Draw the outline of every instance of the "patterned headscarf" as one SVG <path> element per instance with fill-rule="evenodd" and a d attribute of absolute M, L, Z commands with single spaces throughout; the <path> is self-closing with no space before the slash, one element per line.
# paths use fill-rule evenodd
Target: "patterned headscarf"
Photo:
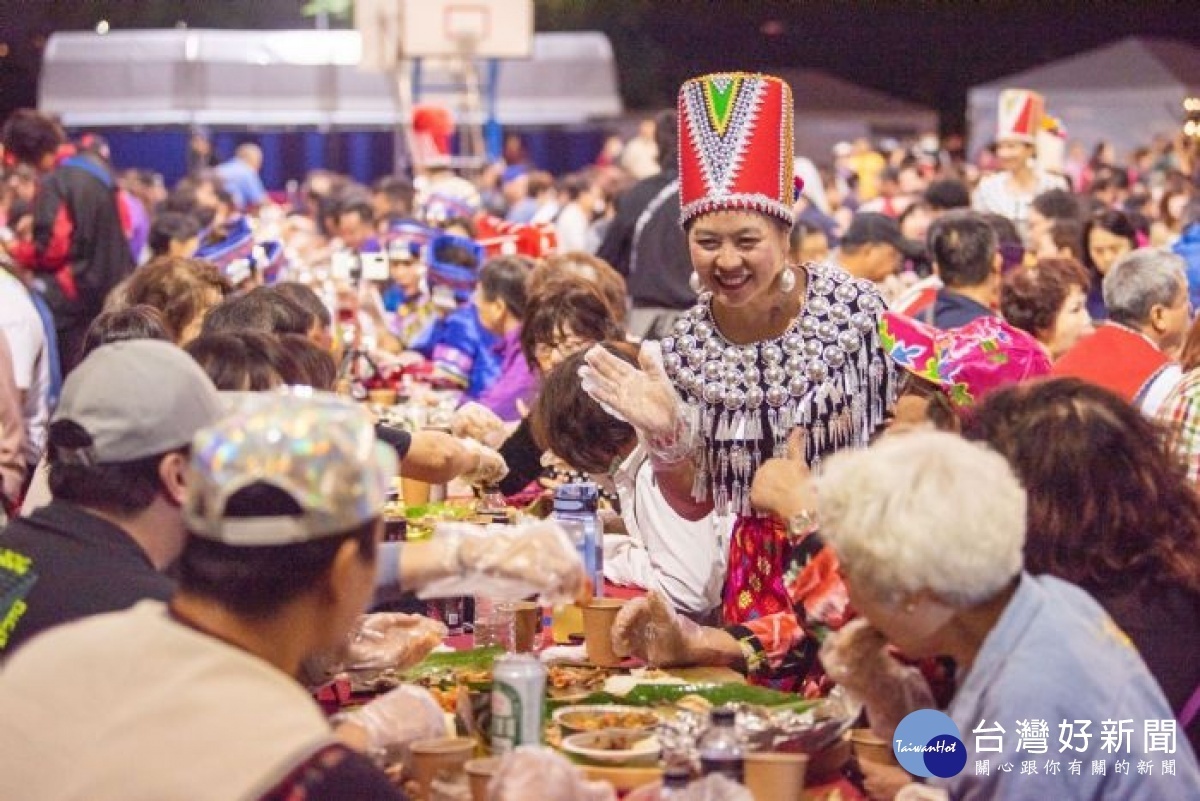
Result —
<path fill-rule="evenodd" d="M 888 311 L 884 313 L 880 322 L 880 332 L 884 349 L 895 363 L 912 374 L 938 387 L 958 410 L 973 406 L 989 393 L 1004 386 L 1047 375 L 1050 371 L 1051 363 L 1048 353 L 1036 339 L 995 316 L 982 317 L 960 328 L 941 330 L 903 315 Z"/>

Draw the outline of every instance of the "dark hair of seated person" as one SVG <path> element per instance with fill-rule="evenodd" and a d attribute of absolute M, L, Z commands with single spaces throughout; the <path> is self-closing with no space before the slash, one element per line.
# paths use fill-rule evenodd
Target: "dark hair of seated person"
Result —
<path fill-rule="evenodd" d="M 289 334 L 279 337 L 280 345 L 294 361 L 304 376 L 304 380 L 292 382 L 325 391 L 333 391 L 336 385 L 338 366 L 331 354 L 314 343 L 306 337 L 295 334 Z"/>
<path fill-rule="evenodd" d="M 1096 593 L 1097 589 L 1123 587 L 1185 588 L 1200 599 L 1200 501 L 1155 423 L 1126 401 L 1107 390 L 1078 379 L 1064 378 L 1018 385 L 992 393 L 974 411 L 963 431 L 966 438 L 985 442 L 1008 459 L 1028 493 L 1028 536 L 1025 548 L 1026 569 L 1034 573 L 1050 573 Z"/>
<path fill-rule="evenodd" d="M 149 305 L 139 304 L 113 311 L 103 312 L 95 318 L 86 331 L 81 348 L 81 358 L 85 358 L 94 350 L 100 346 L 119 342 L 148 339 L 174 342 L 161 311 Z"/>
<path fill-rule="evenodd" d="M 50 424 L 48 431 L 48 484 L 54 499 L 83 507 L 121 515 L 135 514 L 148 508 L 162 488 L 159 466 L 165 456 L 177 452 L 186 454 L 190 449 L 184 448 L 125 462 L 90 464 L 71 458 L 70 454 L 92 446 L 92 438 L 84 428 L 69 420 L 59 420 Z"/>
<path fill-rule="evenodd" d="M 289 333 L 306 334 L 315 327 L 316 317 L 297 303 L 271 287 L 257 287 L 244 294 L 228 297 L 210 310 L 204 320 L 201 330 L 202 334 L 253 331 L 279 335 Z"/>
<path fill-rule="evenodd" d="M 527 281 L 532 268 L 530 260 L 522 256 L 500 256 L 487 261 L 479 271 L 478 286 L 484 298 L 489 301 L 499 300 L 503 302 L 509 313 L 519 320 L 524 319 L 527 303 Z"/>
<path fill-rule="evenodd" d="M 529 295 L 526 314 L 523 319 L 520 337 L 522 352 L 530 366 L 537 369 L 538 363 L 537 355 L 540 348 L 553 348 L 571 336 L 589 344 L 608 340 L 617 341 L 623 336 L 616 316 L 599 288 L 582 278 L 572 275 L 563 275 L 540 283 L 538 291 Z"/>
<path fill-rule="evenodd" d="M 352 539 L 357 542 L 360 558 L 367 563 L 373 562 L 376 554 L 376 521 L 372 520 L 348 531 L 295 544 L 245 547 L 235 546 L 194 535 L 189 536 L 178 564 L 178 578 L 181 591 L 213 601 L 243 618 L 261 620 L 270 617 L 301 596 L 319 586 L 343 544 Z M 279 488 L 261 482 L 249 485 L 230 496 L 222 513 L 224 518 L 249 518 L 301 515 L 302 509 L 295 500 Z"/>
<path fill-rule="evenodd" d="M 327 328 L 332 325 L 332 316 L 329 309 L 314 290 L 310 286 L 294 281 L 284 281 L 272 285 L 270 289 L 297 304 L 316 317 L 321 326 Z"/>
<path fill-rule="evenodd" d="M 636 442 L 636 433 L 632 426 L 610 415 L 582 389 L 578 374 L 587 352 L 579 352 L 567 358 L 543 377 L 540 392 L 531 415 L 534 439 L 544 449 L 553 453 L 575 469 L 587 473 L 606 473 L 620 454 Z M 605 349 L 632 365 L 637 365 L 637 351 L 631 344 L 603 343 Z"/>
<path fill-rule="evenodd" d="M 266 391 L 281 385 L 308 385 L 308 376 L 292 354 L 282 345 L 278 337 L 263 333 L 245 331 L 237 333 L 215 333 L 202 335 L 185 346 L 184 350 L 194 358 L 220 391 Z"/>

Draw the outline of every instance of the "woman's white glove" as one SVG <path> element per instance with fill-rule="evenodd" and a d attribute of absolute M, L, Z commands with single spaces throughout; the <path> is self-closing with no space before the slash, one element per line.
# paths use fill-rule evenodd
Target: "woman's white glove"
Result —
<path fill-rule="evenodd" d="M 656 342 L 643 343 L 639 356 L 639 367 L 635 367 L 612 353 L 602 345 L 593 346 L 585 355 L 585 363 L 580 369 L 581 388 L 611 415 L 627 422 L 637 430 L 653 455 L 663 461 L 676 461 L 690 454 L 694 448 L 695 427 L 685 406 L 663 368 L 661 350 Z"/>

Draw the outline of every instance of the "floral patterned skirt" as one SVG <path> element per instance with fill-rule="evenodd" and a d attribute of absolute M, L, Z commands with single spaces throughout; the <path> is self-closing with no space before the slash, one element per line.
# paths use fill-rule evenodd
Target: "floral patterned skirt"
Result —
<path fill-rule="evenodd" d="M 785 526 L 775 518 L 745 516 L 737 519 L 732 533 L 723 601 L 723 615 L 725 625 L 739 624 L 784 611 L 791 611 L 793 607 L 785 581 L 790 555 L 790 545 Z"/>

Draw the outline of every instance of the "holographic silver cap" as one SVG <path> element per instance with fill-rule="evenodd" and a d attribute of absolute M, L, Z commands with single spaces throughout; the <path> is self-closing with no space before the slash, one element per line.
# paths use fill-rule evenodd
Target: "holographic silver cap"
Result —
<path fill-rule="evenodd" d="M 263 546 L 293 544 L 345 532 L 379 516 L 399 467 L 395 451 L 376 439 L 373 420 L 365 410 L 340 396 L 292 387 L 278 392 L 245 394 L 230 415 L 198 432 L 194 437 L 184 514 L 188 529 L 194 535 L 240 546 Z M 227 501 L 240 490 L 261 482 L 287 493 L 304 511 L 297 516 L 226 517 Z"/>

